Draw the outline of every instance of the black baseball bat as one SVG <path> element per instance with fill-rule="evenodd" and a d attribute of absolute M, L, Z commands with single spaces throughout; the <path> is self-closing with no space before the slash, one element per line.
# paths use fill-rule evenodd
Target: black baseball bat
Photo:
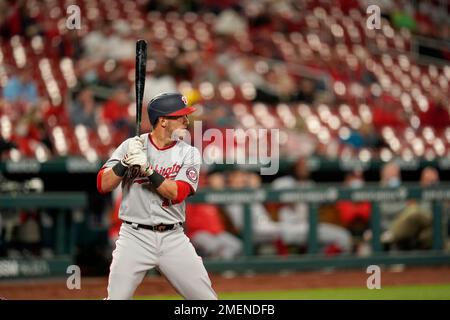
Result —
<path fill-rule="evenodd" d="M 136 136 L 140 136 L 140 132 L 142 111 L 142 102 L 144 93 L 145 83 L 146 68 L 147 54 L 147 42 L 141 39 L 136 42 L 136 51 L 135 74 L 135 82 L 136 104 Z M 139 175 L 140 167 L 135 165 L 127 171 L 127 175 L 130 182 Z"/>
<path fill-rule="evenodd" d="M 142 102 L 144 93 L 145 83 L 146 70 L 147 54 L 147 42 L 141 39 L 136 42 L 136 54 L 135 77 L 136 104 L 136 136 L 140 135 L 141 120 L 142 112 Z"/>

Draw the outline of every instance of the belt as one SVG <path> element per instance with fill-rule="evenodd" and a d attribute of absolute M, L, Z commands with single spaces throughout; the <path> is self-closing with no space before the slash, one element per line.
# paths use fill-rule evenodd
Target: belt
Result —
<path fill-rule="evenodd" d="M 168 224 L 149 225 L 140 224 L 134 223 L 127 221 L 123 220 L 124 223 L 131 225 L 134 229 L 138 229 L 140 228 L 154 231 L 161 232 L 168 231 L 173 229 L 177 226 L 182 225 L 182 223 Z"/>

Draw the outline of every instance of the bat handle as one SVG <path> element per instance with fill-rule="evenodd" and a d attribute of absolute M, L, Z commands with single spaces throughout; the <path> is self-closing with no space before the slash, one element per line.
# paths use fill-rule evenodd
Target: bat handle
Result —
<path fill-rule="evenodd" d="M 140 174 L 140 166 L 138 165 L 133 165 L 132 167 L 128 169 L 127 176 L 128 174 L 128 179 L 131 181 L 138 177 Z"/>
<path fill-rule="evenodd" d="M 135 132 L 138 137 L 140 136 L 141 123 L 140 119 L 140 115 L 136 115 L 136 120 L 137 118 Z M 136 108 L 138 113 L 138 110 L 143 110 L 140 108 Z M 135 103 L 139 103 L 138 101 Z"/>

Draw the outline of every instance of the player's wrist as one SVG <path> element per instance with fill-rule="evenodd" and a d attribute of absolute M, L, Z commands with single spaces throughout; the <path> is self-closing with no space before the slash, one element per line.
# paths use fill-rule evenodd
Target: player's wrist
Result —
<path fill-rule="evenodd" d="M 164 182 L 165 178 L 157 172 L 153 170 L 152 169 L 153 173 L 152 174 L 148 176 L 149 180 L 151 183 L 156 189 Z"/>
<path fill-rule="evenodd" d="M 128 166 L 127 165 L 122 162 L 124 161 L 120 161 L 116 163 L 117 164 L 113 166 L 112 169 L 115 174 L 120 177 L 124 177 L 128 168 Z"/>

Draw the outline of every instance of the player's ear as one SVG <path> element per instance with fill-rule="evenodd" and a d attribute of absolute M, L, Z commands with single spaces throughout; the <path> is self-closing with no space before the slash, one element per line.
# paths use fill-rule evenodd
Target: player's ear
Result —
<path fill-rule="evenodd" d="M 158 120 L 159 124 L 162 128 L 166 128 L 168 124 L 168 120 L 164 117 L 160 117 Z"/>

